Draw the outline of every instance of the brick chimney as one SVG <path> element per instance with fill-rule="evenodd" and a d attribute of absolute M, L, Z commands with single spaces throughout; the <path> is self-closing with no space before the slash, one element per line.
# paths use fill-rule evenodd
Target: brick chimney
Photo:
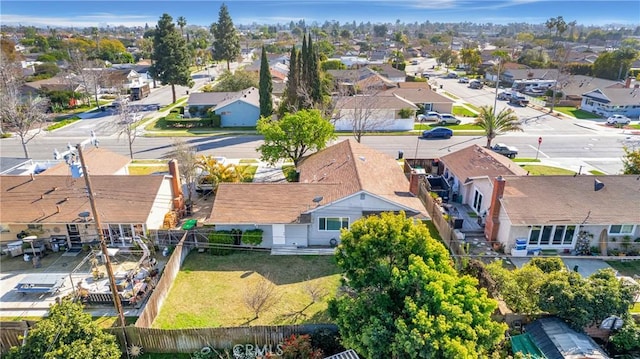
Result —
<path fill-rule="evenodd" d="M 421 175 L 416 173 L 412 170 L 409 176 L 409 192 L 416 196 L 418 195 L 419 187 L 419 180 Z"/>
<path fill-rule="evenodd" d="M 185 208 L 184 198 L 181 187 L 181 182 L 179 172 L 178 164 L 177 160 L 173 159 L 168 162 L 169 169 L 169 173 L 172 175 L 171 184 L 173 202 L 173 206 L 175 210 L 179 213 L 183 213 Z"/>
<path fill-rule="evenodd" d="M 631 85 L 632 77 L 630 76 L 626 78 L 625 85 L 624 87 L 627 88 L 631 88 Z"/>
<path fill-rule="evenodd" d="M 506 182 L 502 176 L 498 176 L 498 177 L 494 179 L 493 186 L 493 191 L 491 197 L 489 212 L 487 216 L 485 228 L 485 236 L 488 240 L 492 242 L 497 240 L 497 235 L 500 223 L 499 220 L 499 215 L 501 207 L 500 200 L 503 196 L 504 191 Z"/>

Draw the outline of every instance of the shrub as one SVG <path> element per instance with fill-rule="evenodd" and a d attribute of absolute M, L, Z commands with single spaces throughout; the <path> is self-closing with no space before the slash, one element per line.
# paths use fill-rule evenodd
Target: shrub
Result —
<path fill-rule="evenodd" d="M 252 229 L 254 230 L 249 230 L 245 231 L 243 236 L 242 239 L 243 243 L 248 244 L 252 246 L 258 246 L 262 243 L 263 239 L 263 230 L 261 229 Z"/>
<path fill-rule="evenodd" d="M 232 253 L 231 249 L 224 248 L 224 246 L 230 246 L 234 244 L 234 238 L 231 231 L 223 230 L 215 231 L 209 234 L 208 242 L 214 246 L 210 250 L 211 254 L 216 255 L 227 255 Z M 214 245 L 225 245 L 220 247 Z"/>

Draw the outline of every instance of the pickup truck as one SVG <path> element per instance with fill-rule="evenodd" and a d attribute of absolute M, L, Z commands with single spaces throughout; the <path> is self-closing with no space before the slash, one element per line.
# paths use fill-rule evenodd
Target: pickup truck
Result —
<path fill-rule="evenodd" d="M 498 143 L 494 145 L 490 148 L 495 152 L 501 154 L 509 158 L 514 158 L 516 157 L 518 153 L 518 149 L 515 147 L 506 145 L 502 143 Z"/>

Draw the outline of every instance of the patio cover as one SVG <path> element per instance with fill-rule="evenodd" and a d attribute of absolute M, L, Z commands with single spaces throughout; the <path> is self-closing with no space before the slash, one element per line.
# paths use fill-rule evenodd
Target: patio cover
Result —
<path fill-rule="evenodd" d="M 511 342 L 512 350 L 514 354 L 519 352 L 526 356 L 529 355 L 533 359 L 546 359 L 546 356 L 540 351 L 531 338 L 528 333 L 523 334 L 511 337 Z"/>

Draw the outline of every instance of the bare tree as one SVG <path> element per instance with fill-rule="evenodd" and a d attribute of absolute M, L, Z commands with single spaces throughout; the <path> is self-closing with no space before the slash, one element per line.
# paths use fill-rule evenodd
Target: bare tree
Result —
<path fill-rule="evenodd" d="M 23 79 L 18 76 L 12 63 L 0 65 L 0 119 L 3 129 L 14 131 L 21 141 L 25 158 L 30 158 L 27 144 L 41 132 L 44 123 L 47 117 L 45 112 L 48 106 L 48 100 L 39 96 L 30 94 L 24 95 L 20 93 L 20 88 L 23 83 Z"/>
<path fill-rule="evenodd" d="M 350 80 L 348 80 L 346 86 L 341 86 L 338 90 L 338 95 L 334 99 L 334 107 L 332 112 L 331 121 L 337 129 L 346 123 L 350 129 L 357 142 L 361 142 L 363 136 L 367 133 L 377 131 L 385 127 L 394 121 L 396 114 L 391 114 L 383 106 L 379 106 L 381 101 L 387 96 L 381 96 L 386 89 L 386 83 L 380 78 L 380 81 L 366 79 L 358 84 L 358 72 L 354 71 Z M 370 76 L 380 77 L 375 72 Z"/>
<path fill-rule="evenodd" d="M 86 53 L 79 50 L 74 51 L 70 51 L 69 70 L 71 76 L 70 79 L 79 83 L 83 88 L 87 98 L 94 97 L 97 106 L 99 107 L 99 92 L 103 78 L 105 75 L 104 71 L 105 66 L 103 61 L 97 60 L 88 60 Z"/>
<path fill-rule="evenodd" d="M 134 159 L 132 146 L 139 133 L 137 127 L 138 123 L 142 118 L 142 114 L 140 114 L 136 107 L 132 106 L 127 103 L 120 103 L 116 108 L 116 122 L 118 138 L 126 138 L 131 159 Z"/>
<path fill-rule="evenodd" d="M 199 161 L 195 149 L 187 144 L 183 139 L 176 138 L 173 143 L 173 150 L 172 157 L 178 161 L 178 168 L 184 184 L 186 185 L 187 191 L 187 203 L 192 203 L 192 196 L 195 191 L 196 187 L 197 171 L 199 167 Z"/>
<path fill-rule="evenodd" d="M 245 305 L 255 316 L 253 319 L 258 319 L 260 314 L 268 310 L 277 304 L 281 297 L 277 290 L 276 285 L 268 279 L 268 275 L 259 279 L 258 282 L 253 285 L 246 288 L 243 297 L 243 301 Z"/>

